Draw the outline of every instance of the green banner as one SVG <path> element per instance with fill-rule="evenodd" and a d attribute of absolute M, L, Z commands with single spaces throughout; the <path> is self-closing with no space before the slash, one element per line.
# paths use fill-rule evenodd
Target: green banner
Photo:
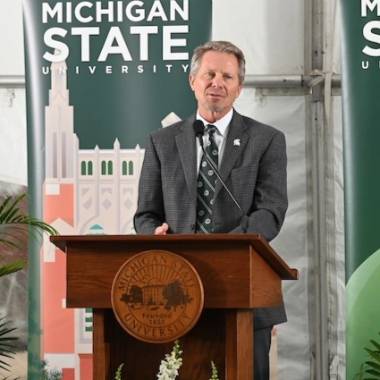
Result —
<path fill-rule="evenodd" d="M 132 220 L 136 205 L 138 179 L 144 152 L 144 142 L 148 133 L 189 115 L 195 111 L 194 97 L 188 85 L 191 55 L 194 48 L 209 39 L 211 34 L 212 0 L 186 0 L 46 1 L 24 0 L 24 22 L 26 53 L 26 72 L 28 121 L 28 172 L 32 214 L 43 217 L 63 234 L 84 234 L 95 233 L 116 234 L 133 233 Z M 39 245 L 36 241 L 30 252 L 29 275 L 29 379 L 40 379 L 40 358 L 47 360 L 47 368 L 57 368 L 65 378 L 91 379 L 91 343 L 92 321 L 91 310 L 74 310 L 65 308 L 65 259 L 63 254 L 46 242 L 39 257 Z"/>
<path fill-rule="evenodd" d="M 344 122 L 345 188 L 346 242 L 347 313 L 347 358 L 347 380 L 375 377 L 380 379 L 380 356 L 369 352 L 379 351 L 380 337 L 380 304 L 378 300 L 378 290 L 380 286 L 380 235 L 379 230 L 380 202 L 379 198 L 380 188 L 380 177 L 378 173 L 380 162 L 379 146 L 380 140 L 380 114 L 379 110 L 380 82 L 380 0 L 362 0 L 360 1 L 341 1 L 343 28 L 343 100 Z"/>

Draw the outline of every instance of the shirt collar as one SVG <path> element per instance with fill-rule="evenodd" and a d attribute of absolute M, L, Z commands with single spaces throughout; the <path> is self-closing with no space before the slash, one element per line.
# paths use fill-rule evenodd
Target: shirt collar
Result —
<path fill-rule="evenodd" d="M 211 124 L 217 127 L 218 133 L 222 135 L 224 137 L 226 134 L 227 128 L 231 121 L 233 116 L 233 110 L 232 108 L 229 112 L 220 119 L 214 122 L 215 123 L 210 123 L 203 118 L 200 114 L 198 110 L 195 118 L 201 120 L 204 124 L 205 126 L 209 124 Z"/>

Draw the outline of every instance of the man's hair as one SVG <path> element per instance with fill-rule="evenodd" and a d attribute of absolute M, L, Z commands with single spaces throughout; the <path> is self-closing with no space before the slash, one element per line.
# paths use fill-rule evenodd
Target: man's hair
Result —
<path fill-rule="evenodd" d="M 239 67 L 239 81 L 241 85 L 244 81 L 245 73 L 245 58 L 243 53 L 238 47 L 231 43 L 227 41 L 209 41 L 204 44 L 199 46 L 194 50 L 191 62 L 190 75 L 195 75 L 198 70 L 203 56 L 206 52 L 210 51 L 214 51 L 224 53 L 232 54 L 237 58 Z"/>

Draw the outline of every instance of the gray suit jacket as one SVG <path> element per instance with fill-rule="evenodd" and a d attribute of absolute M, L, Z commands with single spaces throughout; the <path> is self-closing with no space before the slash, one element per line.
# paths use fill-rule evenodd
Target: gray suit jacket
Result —
<path fill-rule="evenodd" d="M 278 130 L 241 115 L 235 111 L 230 124 L 220 168 L 221 177 L 234 195 L 245 213 L 244 217 L 219 182 L 217 183 L 213 212 L 213 227 L 215 233 L 242 233 L 251 232 L 260 234 L 269 241 L 277 235 L 282 225 L 287 207 L 286 148 L 284 135 Z M 194 233 L 196 220 L 197 177 L 196 158 L 196 140 L 193 128 L 194 116 L 193 117 L 152 133 L 149 137 L 140 179 L 138 206 L 134 219 L 136 233 L 152 234 L 155 228 L 165 222 L 169 225 L 171 233 Z M 255 328 L 262 328 L 286 321 L 285 311 L 282 304 L 279 308 L 255 309 Z M 236 139 L 240 139 L 240 145 L 233 144 Z"/>

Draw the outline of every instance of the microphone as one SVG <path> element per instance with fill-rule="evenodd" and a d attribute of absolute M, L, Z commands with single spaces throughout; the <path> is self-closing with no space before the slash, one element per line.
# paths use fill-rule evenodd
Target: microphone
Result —
<path fill-rule="evenodd" d="M 203 137 L 202 139 L 204 132 L 205 128 L 203 123 L 201 120 L 197 119 L 196 119 L 193 124 L 193 128 L 196 136 L 197 137 L 200 139 L 201 146 L 203 147 Z"/>
<path fill-rule="evenodd" d="M 201 120 L 197 119 L 196 119 L 193 124 L 193 130 L 194 128 L 195 135 L 198 139 L 205 158 L 209 165 L 211 166 L 222 185 L 232 200 L 238 208 L 242 214 L 243 218 L 245 215 L 240 205 L 227 186 L 221 177 L 218 169 L 214 164 L 214 163 L 207 153 L 204 148 L 203 139 L 204 132 L 205 128 L 204 124 Z"/>

